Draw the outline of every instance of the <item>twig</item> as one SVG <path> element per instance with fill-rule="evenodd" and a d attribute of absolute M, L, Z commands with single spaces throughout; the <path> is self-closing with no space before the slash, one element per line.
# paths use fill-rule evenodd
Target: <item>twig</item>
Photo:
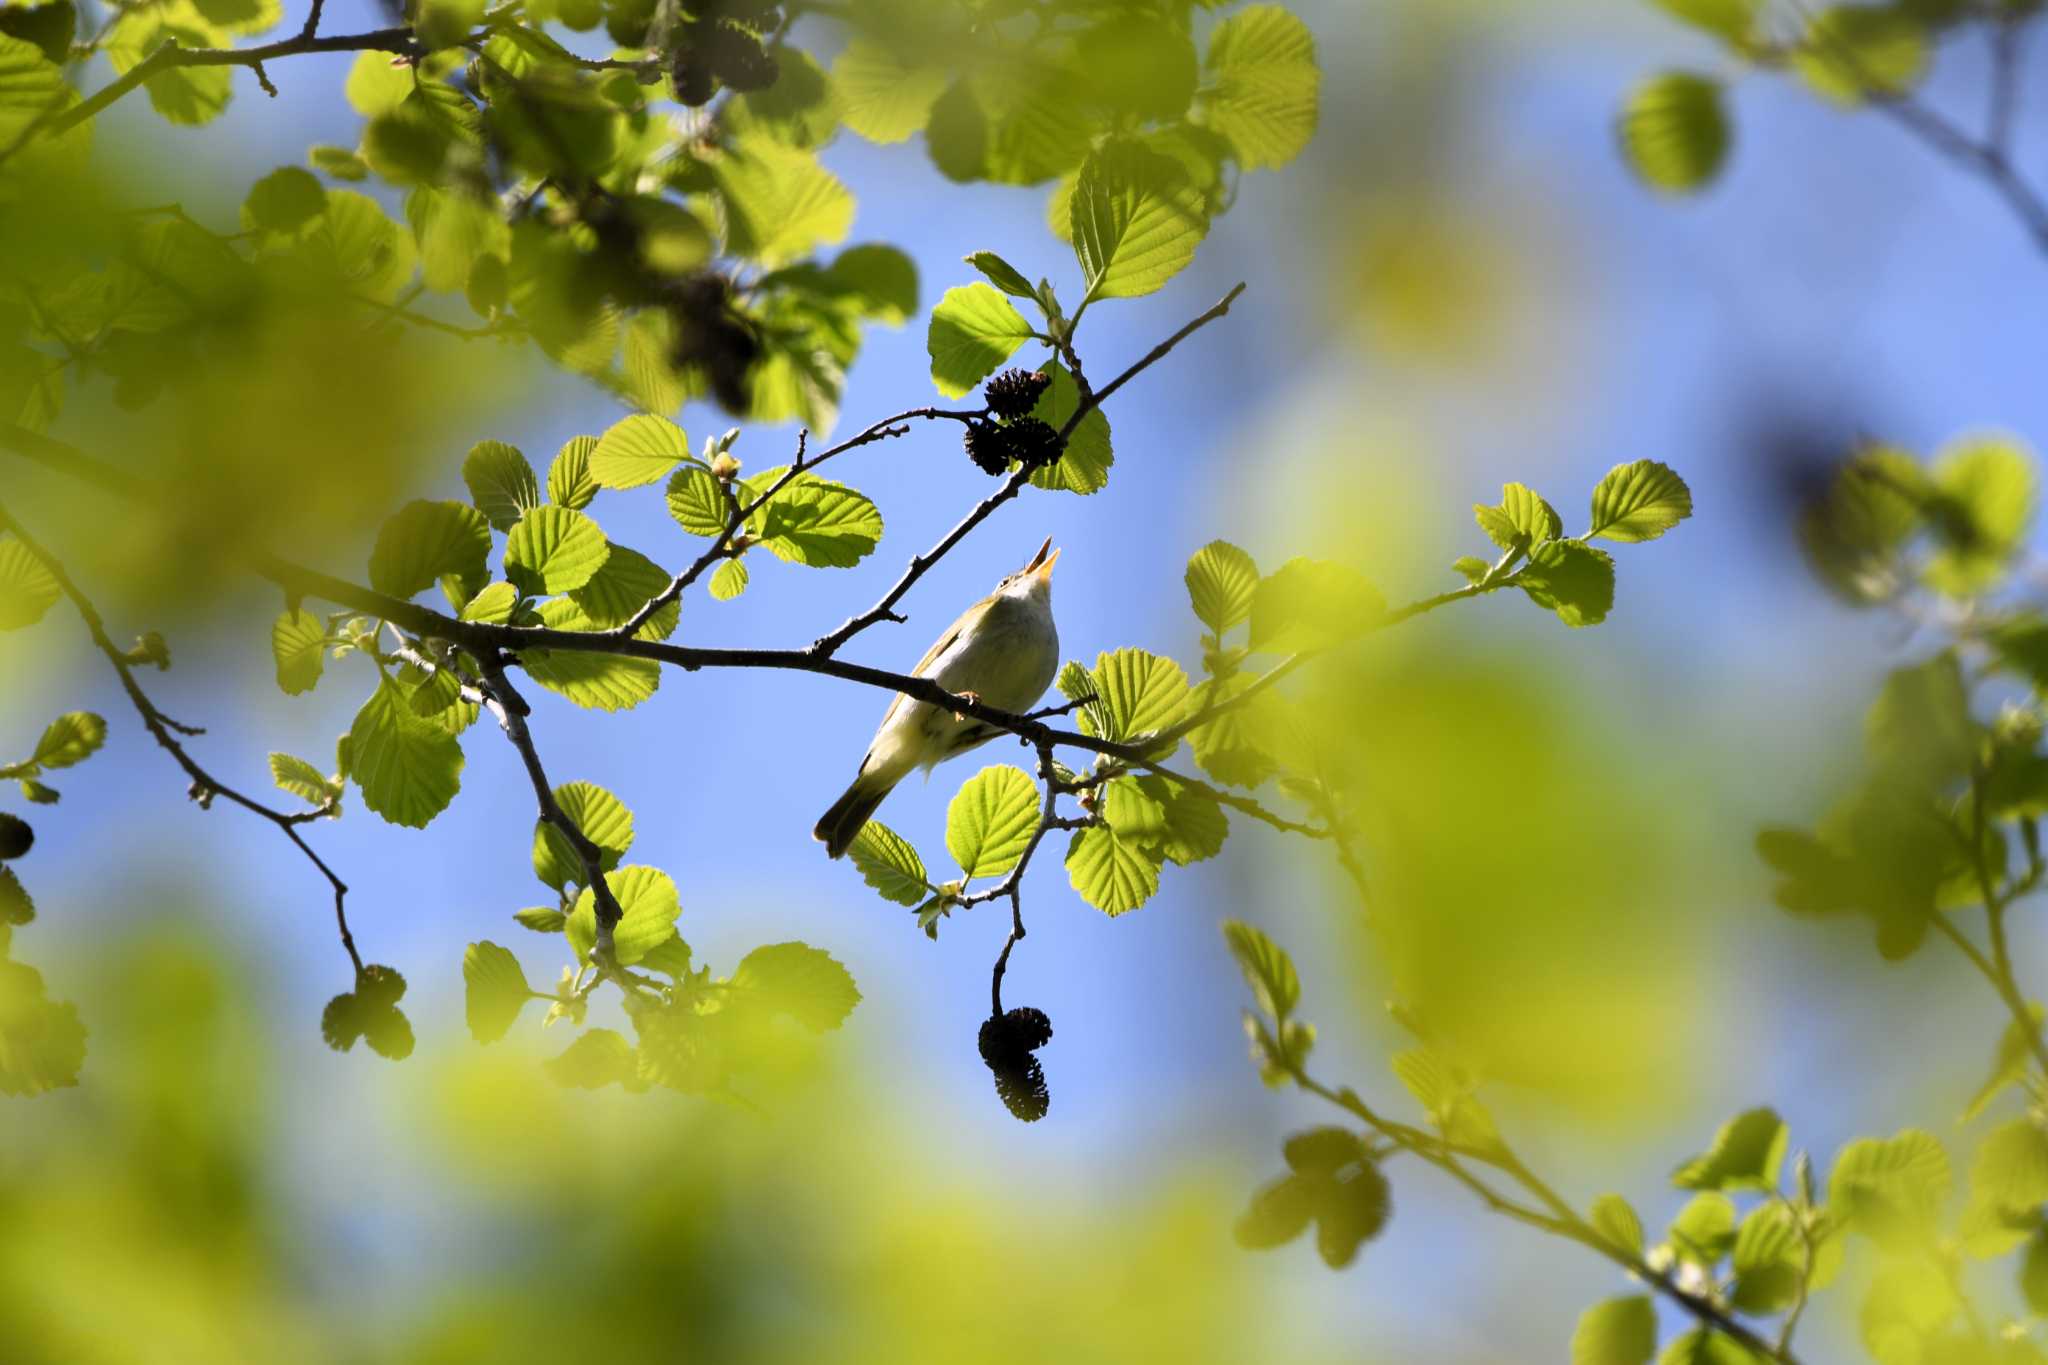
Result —
<path fill-rule="evenodd" d="M 534 790 L 541 819 L 559 831 L 569 843 L 583 867 L 586 886 L 593 895 L 597 933 L 592 958 L 601 973 L 616 976 L 620 972 L 613 958 L 613 931 L 624 915 L 602 867 L 603 852 L 562 809 L 555 797 L 525 719 L 531 709 L 505 675 L 503 660 L 493 654 L 479 659 L 487 702 L 505 734 L 519 753 Z"/>
<path fill-rule="evenodd" d="M 853 636 L 884 619 L 903 620 L 893 609 L 914 584 L 972 531 L 1004 503 L 1014 498 L 1029 481 L 1031 470 L 1020 468 L 995 492 L 978 504 L 928 552 L 913 557 L 903 574 L 876 603 L 815 642 L 808 652 L 820 659 L 828 659 Z M 1125 384 L 1162 359 L 1194 332 L 1225 315 L 1246 286 L 1240 282 L 1213 306 L 1178 330 L 1125 370 L 1102 391 L 1086 395 L 1057 433 L 1062 447 L 1083 420 Z"/>
<path fill-rule="evenodd" d="M 126 695 L 151 734 L 190 778 L 195 795 L 207 800 L 218 796 L 274 824 L 325 878 L 333 889 L 335 916 L 340 939 L 359 977 L 365 969 L 346 918 L 347 885 L 304 839 L 298 827 L 331 813 L 325 809 L 303 812 L 285 812 L 270 807 L 221 782 L 193 759 L 176 735 L 200 733 L 195 728 L 174 722 L 157 707 L 138 682 L 126 653 L 113 642 L 96 607 L 72 579 L 60 560 L 31 536 L 4 506 L 0 506 L 0 528 L 10 531 L 26 551 L 48 572 L 82 618 L 95 645 L 114 667 Z"/>

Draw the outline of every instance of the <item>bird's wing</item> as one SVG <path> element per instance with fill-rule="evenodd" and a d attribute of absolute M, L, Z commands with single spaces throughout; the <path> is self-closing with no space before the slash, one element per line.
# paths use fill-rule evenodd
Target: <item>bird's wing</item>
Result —
<path fill-rule="evenodd" d="M 926 677 L 927 673 L 964 632 L 975 614 L 976 607 L 969 607 L 934 643 L 911 671 L 911 676 Z M 893 698 L 878 727 L 878 734 L 887 728 L 900 707 L 909 699 L 899 691 Z"/>

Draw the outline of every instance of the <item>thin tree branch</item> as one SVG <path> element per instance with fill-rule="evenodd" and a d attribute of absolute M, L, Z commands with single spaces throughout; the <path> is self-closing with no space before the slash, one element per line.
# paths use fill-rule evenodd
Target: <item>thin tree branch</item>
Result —
<path fill-rule="evenodd" d="M 306 841 L 298 827 L 331 814 L 326 808 L 304 812 L 285 812 L 273 808 L 220 781 L 193 759 L 177 736 L 200 733 L 193 727 L 182 725 L 165 715 L 141 687 L 128 655 L 109 636 L 97 608 L 72 579 L 60 559 L 39 543 L 4 506 L 0 506 L 0 530 L 10 531 L 26 551 L 50 574 L 83 620 L 93 642 L 115 670 L 126 695 L 149 732 L 190 778 L 194 797 L 204 802 L 218 796 L 272 823 L 297 847 L 333 888 L 336 923 L 340 939 L 359 978 L 365 968 L 347 921 L 345 900 L 349 887 Z"/>
<path fill-rule="evenodd" d="M 903 620 L 893 609 L 916 582 L 1001 505 L 1015 497 L 1030 480 L 1031 470 L 1019 467 L 998 490 L 976 506 L 927 553 L 913 557 L 902 576 L 871 608 L 849 619 L 811 646 L 809 653 L 826 660 L 855 635 L 882 619 Z M 1125 384 L 1159 361 L 1195 332 L 1227 314 L 1246 286 L 1239 282 L 1213 307 L 1189 322 L 1126 369 L 1103 390 L 1086 394 L 1057 434 L 1061 448 L 1084 419 Z"/>

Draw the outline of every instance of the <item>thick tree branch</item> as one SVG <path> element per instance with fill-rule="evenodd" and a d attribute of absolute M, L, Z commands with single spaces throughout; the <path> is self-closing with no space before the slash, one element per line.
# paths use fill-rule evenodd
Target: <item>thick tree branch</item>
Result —
<path fill-rule="evenodd" d="M 287 813 L 273 808 L 220 781 L 193 759 L 177 736 L 202 733 L 167 716 L 155 704 L 138 682 L 128 654 L 113 642 L 96 607 L 71 578 L 61 561 L 29 534 L 4 506 L 0 506 L 0 530 L 10 531 L 26 551 L 45 568 L 82 618 L 94 644 L 112 665 L 129 700 L 150 733 L 191 779 L 193 796 L 205 803 L 218 796 L 274 824 L 299 850 L 332 886 L 336 921 L 340 939 L 359 977 L 365 968 L 350 931 L 345 905 L 348 886 L 305 840 L 298 827 L 329 814 L 326 809 Z"/>

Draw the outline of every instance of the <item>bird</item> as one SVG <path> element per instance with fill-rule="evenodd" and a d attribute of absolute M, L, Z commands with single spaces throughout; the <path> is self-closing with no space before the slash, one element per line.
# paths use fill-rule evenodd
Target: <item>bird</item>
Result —
<path fill-rule="evenodd" d="M 928 678 L 948 691 L 996 709 L 1022 713 L 1044 694 L 1058 670 L 1059 647 L 1051 603 L 1051 574 L 1060 554 L 1048 536 L 1026 565 L 1001 579 L 994 591 L 964 612 L 932 645 L 912 671 L 912 676 Z M 997 728 L 898 692 L 885 714 L 852 783 L 817 822 L 813 834 L 833 860 L 841 857 L 889 793 L 910 773 L 973 749 L 1002 732 Z"/>

